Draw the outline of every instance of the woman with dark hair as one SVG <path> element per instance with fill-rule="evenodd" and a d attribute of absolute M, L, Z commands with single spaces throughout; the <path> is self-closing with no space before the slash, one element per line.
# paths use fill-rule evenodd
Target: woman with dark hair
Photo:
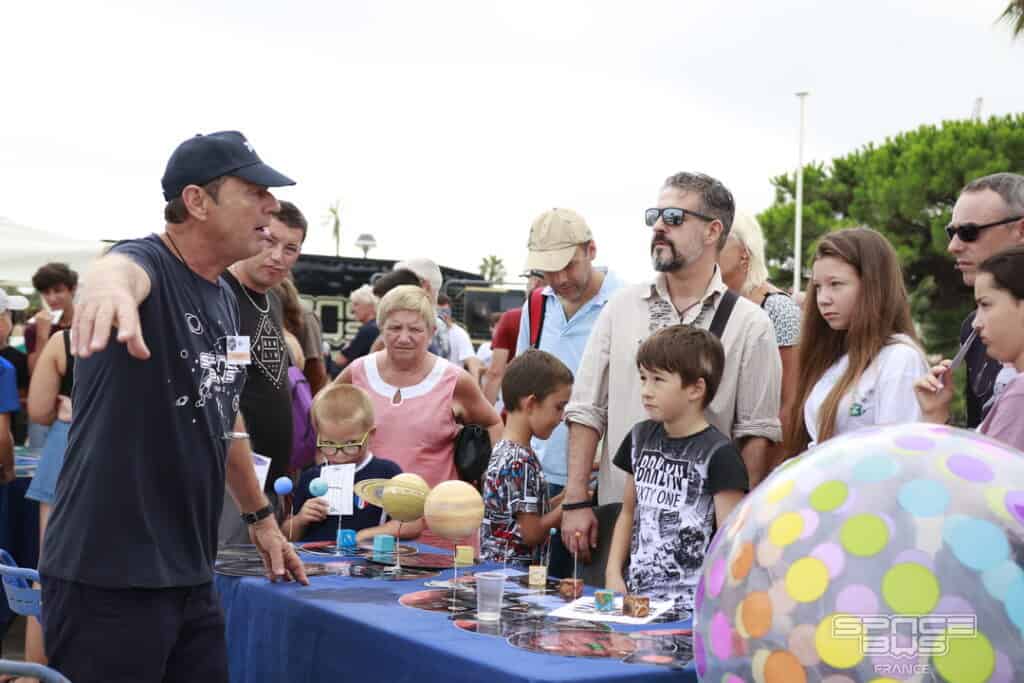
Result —
<path fill-rule="evenodd" d="M 803 309 L 798 359 L 799 371 L 798 392 L 787 423 L 786 448 L 790 456 L 837 435 L 872 425 L 918 421 L 921 413 L 916 404 L 908 399 L 915 381 L 928 367 L 914 331 L 906 289 L 896 253 L 890 243 L 877 231 L 861 227 L 841 230 L 825 235 L 818 244 L 813 265 L 813 274 Z"/>
<path fill-rule="evenodd" d="M 1020 419 L 1024 411 L 1024 382 L 1020 373 L 1024 368 L 1024 246 L 1017 246 L 989 257 L 978 266 L 974 286 L 977 310 L 973 323 L 973 328 L 986 346 L 988 355 L 1017 372 L 998 392 L 994 403 L 977 431 L 1024 451 L 1024 422 Z M 925 422 L 948 423 L 953 392 L 951 361 L 947 359 L 935 366 L 915 384 L 915 391 Z"/>

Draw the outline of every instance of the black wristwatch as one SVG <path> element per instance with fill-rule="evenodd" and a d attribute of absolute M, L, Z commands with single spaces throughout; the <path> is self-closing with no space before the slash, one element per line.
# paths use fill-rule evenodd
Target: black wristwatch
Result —
<path fill-rule="evenodd" d="M 246 524 L 251 525 L 269 516 L 273 513 L 273 507 L 269 504 L 253 512 L 242 513 L 240 516 Z"/>
<path fill-rule="evenodd" d="M 596 507 L 596 503 L 591 500 L 582 501 L 573 503 L 562 503 L 562 511 L 570 511 L 582 509 L 587 508 L 591 508 Z"/>

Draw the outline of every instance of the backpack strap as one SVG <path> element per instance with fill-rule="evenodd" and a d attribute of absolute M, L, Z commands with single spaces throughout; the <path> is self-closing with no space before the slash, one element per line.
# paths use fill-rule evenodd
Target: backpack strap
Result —
<path fill-rule="evenodd" d="M 715 337 L 721 339 L 732 311 L 738 299 L 738 295 L 731 290 L 727 290 L 722 297 L 712 321 L 709 330 Z"/>
<path fill-rule="evenodd" d="M 546 306 L 543 294 L 543 287 L 538 287 L 531 292 L 529 299 L 530 331 L 530 348 L 539 348 Z"/>

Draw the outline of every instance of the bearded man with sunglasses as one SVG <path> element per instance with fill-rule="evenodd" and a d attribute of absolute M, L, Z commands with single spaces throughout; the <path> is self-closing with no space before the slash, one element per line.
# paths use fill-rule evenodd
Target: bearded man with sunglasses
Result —
<path fill-rule="evenodd" d="M 1024 176 L 1011 173 L 997 173 L 976 179 L 964 187 L 953 209 L 951 223 L 946 229 L 949 240 L 948 250 L 956 259 L 955 267 L 961 273 L 965 285 L 973 287 L 978 264 L 996 253 L 1017 245 L 1024 244 Z M 967 369 L 966 403 L 967 409 L 967 427 L 974 429 L 981 423 L 1001 389 L 1016 373 L 990 357 L 981 338 L 974 338 L 965 358 Z M 973 310 L 962 323 L 960 334 L 961 345 L 966 342 L 972 331 L 975 313 Z"/>
<path fill-rule="evenodd" d="M 768 473 L 768 444 L 782 440 L 780 419 L 781 363 L 770 318 L 756 303 L 729 293 L 716 262 L 725 243 L 736 211 L 732 195 L 721 182 L 704 174 L 679 173 L 665 180 L 656 207 L 645 211 L 654 279 L 619 291 L 602 310 L 587 344 L 565 416 L 569 426 L 569 470 L 563 507 L 562 539 L 571 552 L 578 551 L 586 562 L 597 543 L 597 523 L 586 493 L 591 464 L 602 436 L 598 491 L 601 504 L 622 501 L 625 473 L 612 465 L 609 455 L 617 450 L 633 425 L 645 419 L 636 355 L 639 344 L 657 329 L 676 324 L 693 325 L 716 332 L 724 347 L 726 362 L 722 379 L 714 398 L 705 411 L 708 422 L 738 443 L 752 487 Z M 698 472 L 688 472 L 688 495 L 696 495 L 702 485 Z"/>

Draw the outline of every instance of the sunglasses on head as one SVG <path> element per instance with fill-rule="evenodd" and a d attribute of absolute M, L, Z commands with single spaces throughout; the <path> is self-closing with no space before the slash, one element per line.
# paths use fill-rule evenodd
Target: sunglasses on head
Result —
<path fill-rule="evenodd" d="M 710 222 L 716 220 L 715 218 L 693 211 L 687 209 L 675 207 L 669 207 L 665 208 L 650 208 L 645 211 L 645 221 L 647 226 L 652 227 L 655 225 L 660 217 L 666 225 L 675 226 L 681 225 L 687 215 L 691 215 L 702 220 Z"/>
<path fill-rule="evenodd" d="M 980 236 L 980 231 L 987 228 L 1006 224 L 1021 220 L 1024 216 L 1016 216 L 998 221 L 980 225 L 973 223 L 963 223 L 958 226 L 950 224 L 945 229 L 947 236 L 951 240 L 957 235 L 962 242 L 975 242 Z"/>
<path fill-rule="evenodd" d="M 332 456 L 336 455 L 340 452 L 350 456 L 357 455 L 366 443 L 371 432 L 368 430 L 361 439 L 353 441 L 338 443 L 317 439 L 317 449 L 323 454 L 327 456 Z"/>

